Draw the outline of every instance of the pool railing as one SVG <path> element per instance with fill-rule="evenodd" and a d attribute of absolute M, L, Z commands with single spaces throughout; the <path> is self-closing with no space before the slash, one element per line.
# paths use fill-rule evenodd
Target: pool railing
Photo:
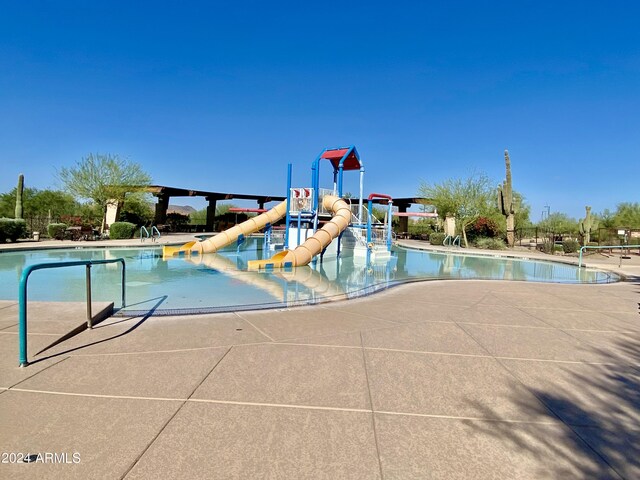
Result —
<path fill-rule="evenodd" d="M 634 245 L 616 245 L 614 246 L 581 246 L 579 253 L 579 262 L 578 267 L 581 268 L 582 266 L 583 255 L 583 251 L 589 249 L 601 250 L 606 249 L 623 249 L 620 259 L 622 260 L 622 255 L 625 249 L 629 252 L 631 248 L 638 246 Z"/>
<path fill-rule="evenodd" d="M 91 329 L 93 320 L 91 300 L 91 269 L 92 265 L 115 263 L 122 263 L 122 270 L 121 305 L 123 309 L 126 304 L 125 288 L 126 282 L 126 266 L 124 258 L 117 258 L 115 259 L 70 261 L 54 263 L 42 263 L 30 265 L 23 270 L 19 286 L 19 322 L 18 326 L 19 348 L 19 361 L 20 367 L 28 366 L 27 351 L 27 294 L 28 280 L 31 273 L 37 270 L 59 268 L 75 266 L 86 266 L 86 290 L 87 312 L 87 328 Z"/>

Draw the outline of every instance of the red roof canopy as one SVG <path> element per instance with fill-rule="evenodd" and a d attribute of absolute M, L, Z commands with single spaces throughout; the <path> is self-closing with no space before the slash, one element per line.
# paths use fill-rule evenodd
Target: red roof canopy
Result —
<path fill-rule="evenodd" d="M 348 148 L 341 148 L 339 149 L 327 149 L 321 156 L 321 158 L 330 160 L 335 170 L 338 170 L 340 161 L 350 149 Z M 359 156 L 355 148 L 353 149 L 343 163 L 343 170 L 359 170 L 361 167 Z"/>

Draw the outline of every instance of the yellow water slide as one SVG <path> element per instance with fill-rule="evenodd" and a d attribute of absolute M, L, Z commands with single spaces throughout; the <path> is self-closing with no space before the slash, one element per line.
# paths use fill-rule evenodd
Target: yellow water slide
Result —
<path fill-rule="evenodd" d="M 268 211 L 247 220 L 206 240 L 189 242 L 179 247 L 163 246 L 163 256 L 172 256 L 183 252 L 188 255 L 195 253 L 213 253 L 231 244 L 237 240 L 241 234 L 246 236 L 262 229 L 269 223 L 273 224 L 286 215 L 287 202 L 283 201 Z"/>
<path fill-rule="evenodd" d="M 294 267 L 307 265 L 314 257 L 320 253 L 342 232 L 348 227 L 351 219 L 351 211 L 349 205 L 342 199 L 336 196 L 326 195 L 323 200 L 323 206 L 334 214 L 332 219 L 321 228 L 315 234 L 293 250 L 285 250 L 275 255 L 270 259 L 262 260 L 248 261 L 248 270 L 258 270 L 264 268 L 281 268 L 286 266 L 290 266 Z"/>

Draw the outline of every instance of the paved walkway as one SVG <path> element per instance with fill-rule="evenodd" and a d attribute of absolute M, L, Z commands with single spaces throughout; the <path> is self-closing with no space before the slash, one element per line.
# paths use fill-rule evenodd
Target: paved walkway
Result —
<path fill-rule="evenodd" d="M 434 281 L 401 286 L 369 298 L 287 310 L 184 317 L 111 318 L 37 355 L 33 354 L 59 337 L 59 315 L 54 304 L 41 305 L 41 315 L 33 314 L 29 355 L 37 361 L 23 370 L 16 366 L 15 304 L 0 303 L 0 452 L 23 454 L 68 454 L 64 462 L 0 463 L 0 478 L 73 478 L 346 479 L 621 478 L 640 478 L 640 284 L 630 282 L 607 285 L 558 285 L 494 281 Z M 81 322 L 84 311 L 79 304 L 77 316 Z"/>
<path fill-rule="evenodd" d="M 564 285 L 494 281 L 430 281 L 401 286 L 367 298 L 293 309 L 181 317 L 112 318 L 56 344 L 62 335 L 84 322 L 84 304 L 30 303 L 29 368 L 17 368 L 16 302 L 0 303 L 0 478 L 88 478 L 329 479 L 640 478 L 640 285 L 635 257 L 616 269 L 636 280 L 608 285 Z M 12 463 L 26 455 L 37 461 Z M 94 311 L 110 308 L 109 304 L 95 304 Z"/>

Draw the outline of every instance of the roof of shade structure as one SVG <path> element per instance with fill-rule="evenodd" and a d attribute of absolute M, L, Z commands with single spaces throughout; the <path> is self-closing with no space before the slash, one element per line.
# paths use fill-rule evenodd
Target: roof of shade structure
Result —
<path fill-rule="evenodd" d="M 327 149 L 321 154 L 321 158 L 329 160 L 332 164 L 335 170 L 338 170 L 341 160 L 347 155 L 343 163 L 343 171 L 352 170 L 359 170 L 362 165 L 359 155 L 355 147 L 346 147 L 348 148 Z"/>

